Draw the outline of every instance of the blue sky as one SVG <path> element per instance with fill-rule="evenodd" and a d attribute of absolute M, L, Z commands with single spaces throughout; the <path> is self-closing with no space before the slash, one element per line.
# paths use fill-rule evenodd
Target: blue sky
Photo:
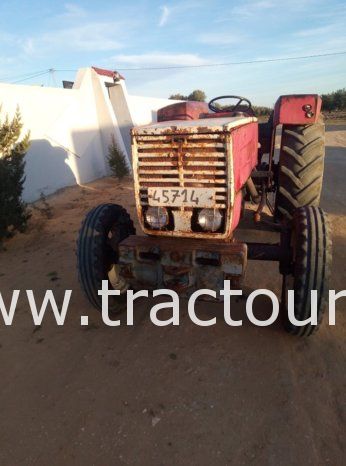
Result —
<path fill-rule="evenodd" d="M 266 59 L 346 51 L 346 4 L 344 0 L 286 0 L 244 0 L 240 1 L 196 0 L 163 1 L 151 0 L 119 1 L 78 1 L 74 2 L 31 0 L 24 1 L 2 0 L 0 4 L 0 80 L 12 81 L 24 74 L 52 68 L 70 70 L 93 65 L 111 69 L 203 64 Z M 307 60 L 175 70 L 123 71 L 130 94 L 164 97 L 177 92 L 188 93 L 197 88 L 204 89 L 209 98 L 227 93 L 248 96 L 256 104 L 271 105 L 279 94 L 313 92 L 324 93 L 346 86 L 346 54 Z M 47 85 L 52 85 L 54 80 L 44 75 L 24 82 Z M 74 79 L 74 72 L 57 72 L 55 78 L 58 84 L 63 79 Z"/>

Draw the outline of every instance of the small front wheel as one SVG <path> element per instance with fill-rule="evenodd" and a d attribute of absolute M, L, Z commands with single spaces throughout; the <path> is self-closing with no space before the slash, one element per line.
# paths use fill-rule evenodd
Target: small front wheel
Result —
<path fill-rule="evenodd" d="M 332 255 L 332 245 L 328 217 L 320 207 L 306 206 L 296 210 L 293 215 L 291 240 L 292 256 L 292 273 L 283 276 L 282 300 L 285 313 L 286 329 L 289 333 L 300 336 L 309 336 L 317 329 L 321 322 L 326 305 L 327 306 Z M 317 325 L 307 324 L 300 326 L 293 324 L 288 318 L 286 302 L 287 289 L 294 289 L 294 315 L 297 320 L 302 321 L 308 319 L 311 314 L 311 290 L 317 290 Z"/>
<path fill-rule="evenodd" d="M 109 311 L 114 312 L 121 311 L 126 298 L 124 293 L 127 288 L 126 282 L 119 276 L 117 268 L 118 260 L 118 246 L 121 241 L 130 235 L 135 234 L 135 229 L 132 221 L 126 210 L 121 206 L 114 204 L 101 204 L 90 211 L 85 218 L 80 229 L 77 245 L 77 264 L 79 280 L 82 288 L 89 302 L 96 308 L 101 309 L 101 296 L 98 295 L 98 290 L 102 289 L 102 280 L 108 280 L 108 289 L 119 289 L 123 292 L 118 296 L 109 296 Z"/>

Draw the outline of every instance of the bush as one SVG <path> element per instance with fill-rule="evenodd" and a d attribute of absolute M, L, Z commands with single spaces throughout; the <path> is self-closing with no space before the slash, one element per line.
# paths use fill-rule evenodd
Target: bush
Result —
<path fill-rule="evenodd" d="M 205 95 L 204 91 L 200 90 L 197 89 L 190 93 L 188 97 L 186 98 L 190 101 L 194 101 L 205 102 L 206 98 L 206 93 Z"/>
<path fill-rule="evenodd" d="M 195 89 L 197 90 L 192 91 L 188 96 L 183 95 L 180 93 L 174 94 L 169 97 L 169 99 L 175 100 L 192 101 L 196 101 L 205 102 L 206 98 L 206 94 L 201 90 Z"/>
<path fill-rule="evenodd" d="M 188 100 L 188 97 L 183 95 L 184 94 L 176 93 L 178 94 L 173 94 L 169 96 L 169 99 L 174 100 L 180 100 L 184 101 Z"/>
<path fill-rule="evenodd" d="M 273 110 L 273 109 L 268 107 L 262 106 L 253 106 L 253 110 L 254 110 L 256 116 L 270 116 Z"/>
<path fill-rule="evenodd" d="M 342 111 L 346 110 L 346 89 L 340 89 L 338 90 L 328 94 L 322 94 L 322 110 L 325 111 Z"/>
<path fill-rule="evenodd" d="M 126 155 L 119 147 L 116 142 L 113 134 L 111 138 L 111 143 L 108 149 L 108 161 L 112 175 L 120 179 L 124 177 L 129 175 L 130 171 Z"/>
<path fill-rule="evenodd" d="M 23 125 L 21 121 L 21 116 L 18 108 L 11 122 L 7 114 L 4 121 L 0 120 L 0 241 L 6 237 L 12 236 L 15 230 L 24 231 L 29 217 L 25 204 L 22 199 L 23 186 L 25 179 L 24 173 L 25 165 L 25 156 L 30 144 L 29 139 L 29 132 L 20 140 Z"/>

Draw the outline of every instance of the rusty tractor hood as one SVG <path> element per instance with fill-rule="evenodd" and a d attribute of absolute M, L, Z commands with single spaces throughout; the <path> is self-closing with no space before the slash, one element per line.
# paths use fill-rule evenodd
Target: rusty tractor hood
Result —
<path fill-rule="evenodd" d="M 257 118 L 253 117 L 244 117 L 241 116 L 237 117 L 232 117 L 210 118 L 191 120 L 174 120 L 166 122 L 154 123 L 149 125 L 139 126 L 132 129 L 132 135 L 147 135 L 174 134 L 178 133 L 185 134 L 198 134 L 220 132 L 228 132 L 237 127 L 257 121 Z"/>

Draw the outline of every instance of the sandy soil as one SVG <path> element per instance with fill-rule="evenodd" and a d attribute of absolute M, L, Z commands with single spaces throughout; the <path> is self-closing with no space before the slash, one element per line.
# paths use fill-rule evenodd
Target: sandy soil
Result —
<path fill-rule="evenodd" d="M 103 325 L 99 315 L 85 300 L 78 286 L 75 270 L 75 242 L 81 219 L 92 206 L 111 201 L 125 205 L 136 219 L 131 182 L 120 184 L 111 179 L 104 179 L 82 187 L 69 188 L 48 199 L 48 205 L 39 204 L 33 213 L 29 231 L 7 243 L 5 252 L 0 253 L 0 289 L 7 303 L 13 289 L 32 289 L 41 298 L 45 289 L 52 289 L 61 300 L 65 289 L 73 289 L 73 294 L 66 325 L 58 328 L 50 316 L 39 329 L 33 326 L 25 296 L 20 297 L 14 325 L 8 328 L 0 325 L 0 367 L 2 378 L 0 393 L 0 465 L 90 464 L 201 465 L 345 465 L 345 411 L 346 300 L 337 303 L 337 325 L 330 328 L 325 321 L 319 333 L 307 340 L 296 339 L 284 333 L 278 323 L 269 328 L 257 328 L 247 322 L 240 328 L 229 328 L 222 320 L 222 307 L 218 304 L 200 304 L 199 309 L 202 316 L 221 315 L 216 326 L 208 328 L 195 327 L 186 316 L 186 303 L 181 305 L 182 325 L 178 328 L 157 328 L 150 323 L 148 313 L 153 301 L 143 299 L 136 308 L 136 326 L 108 328 Z M 346 238 L 346 204 L 345 189 L 346 167 L 346 125 L 329 126 L 324 190 L 322 205 L 332 216 L 334 240 L 334 261 L 332 287 L 338 290 L 345 288 Z M 281 286 L 277 264 L 250 263 L 245 288 L 269 288 L 278 293 Z M 244 228 L 237 236 L 258 239 L 264 233 L 253 233 Z M 234 307 L 234 315 L 245 317 L 244 301 Z M 265 315 L 267 302 L 258 302 L 257 315 Z M 89 314 L 89 327 L 80 327 L 81 314 Z"/>

